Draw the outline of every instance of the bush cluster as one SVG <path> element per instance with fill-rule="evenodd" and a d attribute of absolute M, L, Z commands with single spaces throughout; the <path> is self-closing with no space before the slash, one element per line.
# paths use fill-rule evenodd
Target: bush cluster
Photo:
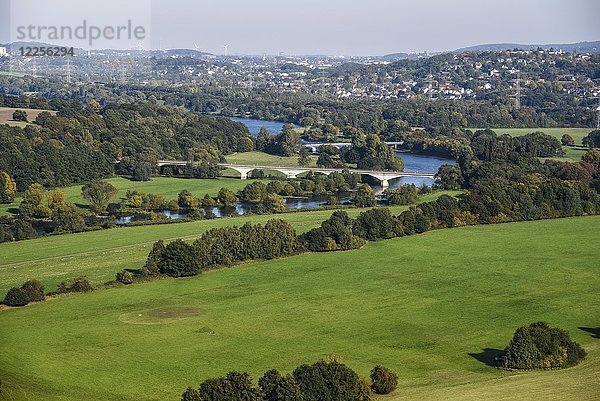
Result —
<path fill-rule="evenodd" d="M 45 300 L 44 286 L 37 280 L 33 279 L 27 281 L 20 287 L 14 287 L 9 290 L 5 296 L 3 303 L 9 306 L 24 306 L 31 302 L 37 302 Z"/>
<path fill-rule="evenodd" d="M 357 373 L 339 361 L 334 360 L 326 361 L 322 360 L 311 365 L 304 364 L 296 368 L 291 375 L 283 375 L 276 370 L 268 370 L 258 381 L 258 387 L 253 386 L 252 379 L 248 374 L 234 371 L 230 372 L 224 377 L 208 379 L 200 384 L 199 388 L 187 388 L 181 397 L 181 401 L 219 401 L 223 400 L 266 401 L 367 401 L 371 400 L 372 389 L 380 389 L 382 381 L 379 372 L 384 372 L 388 381 L 385 388 L 388 392 L 378 394 L 387 394 L 395 389 L 397 382 L 397 377 L 394 373 L 383 367 L 377 366 L 372 370 L 378 372 L 370 385 L 359 377 Z"/>
<path fill-rule="evenodd" d="M 62 294 L 62 293 L 81 292 L 88 292 L 93 291 L 93 287 L 91 283 L 87 277 L 80 277 L 67 281 L 61 282 L 58 287 L 57 293 Z"/>
<path fill-rule="evenodd" d="M 558 328 L 554 328 L 543 322 L 537 322 L 518 328 L 515 333 L 510 343 L 498 361 L 500 367 L 507 369 L 545 369 L 569 367 L 577 364 L 587 355 L 584 349 L 577 343 L 571 340 L 567 332 Z"/>

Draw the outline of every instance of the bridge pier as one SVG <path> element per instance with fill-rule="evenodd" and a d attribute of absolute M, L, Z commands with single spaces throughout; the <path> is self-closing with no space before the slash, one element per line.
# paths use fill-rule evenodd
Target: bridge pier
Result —
<path fill-rule="evenodd" d="M 385 179 L 382 179 L 381 182 L 382 188 L 385 189 L 389 188 L 389 180 Z"/>

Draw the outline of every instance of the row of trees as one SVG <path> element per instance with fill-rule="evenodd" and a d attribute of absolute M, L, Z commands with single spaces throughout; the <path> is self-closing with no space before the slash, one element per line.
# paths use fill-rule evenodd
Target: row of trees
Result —
<path fill-rule="evenodd" d="M 189 387 L 182 395 L 181 401 L 229 401 L 233 400 L 256 401 L 368 401 L 372 399 L 372 393 L 381 394 L 388 394 L 395 390 L 397 383 L 397 375 L 386 368 L 381 366 L 375 366 L 371 372 L 371 384 L 359 377 L 358 374 L 335 358 L 330 358 L 329 362 L 322 360 L 311 365 L 304 364 L 296 368 L 292 374 L 284 376 L 276 370 L 268 370 L 258 381 L 258 387 L 254 387 L 250 374 L 231 371 L 224 377 L 208 379 L 201 383 L 198 389 Z"/>
<path fill-rule="evenodd" d="M 234 263 L 254 259 L 272 259 L 297 253 L 299 249 L 296 233 L 292 226 L 283 220 L 274 219 L 268 221 L 264 226 L 247 223 L 240 227 L 232 227 L 213 229 L 205 233 L 192 244 L 181 241 L 174 241 L 165 246 L 161 241 L 154 244 L 143 270 L 144 274 L 151 275 L 162 274 L 174 277 L 181 277 L 197 275 L 202 271 L 219 266 L 228 266 Z"/>

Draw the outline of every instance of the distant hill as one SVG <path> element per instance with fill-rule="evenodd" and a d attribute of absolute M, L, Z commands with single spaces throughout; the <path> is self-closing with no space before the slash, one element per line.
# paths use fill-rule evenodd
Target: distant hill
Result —
<path fill-rule="evenodd" d="M 528 44 L 528 45 L 512 43 L 488 44 L 479 45 L 461 48 L 451 52 L 452 53 L 483 51 L 496 51 L 517 49 L 530 50 L 540 48 L 547 50 L 548 49 L 561 50 L 566 52 L 587 53 L 600 53 L 600 41 L 594 41 L 592 42 L 582 42 L 566 44 Z"/>
<path fill-rule="evenodd" d="M 400 52 L 398 53 L 394 53 L 385 55 L 380 58 L 384 60 L 384 61 L 388 61 L 392 62 L 409 58 L 409 54 L 407 53 Z"/>

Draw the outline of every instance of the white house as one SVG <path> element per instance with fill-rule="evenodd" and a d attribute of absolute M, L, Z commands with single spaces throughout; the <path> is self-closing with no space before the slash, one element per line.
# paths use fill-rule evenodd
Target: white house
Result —
<path fill-rule="evenodd" d="M 0 57 L 3 57 L 8 55 L 5 47 L 0 47 Z"/>

